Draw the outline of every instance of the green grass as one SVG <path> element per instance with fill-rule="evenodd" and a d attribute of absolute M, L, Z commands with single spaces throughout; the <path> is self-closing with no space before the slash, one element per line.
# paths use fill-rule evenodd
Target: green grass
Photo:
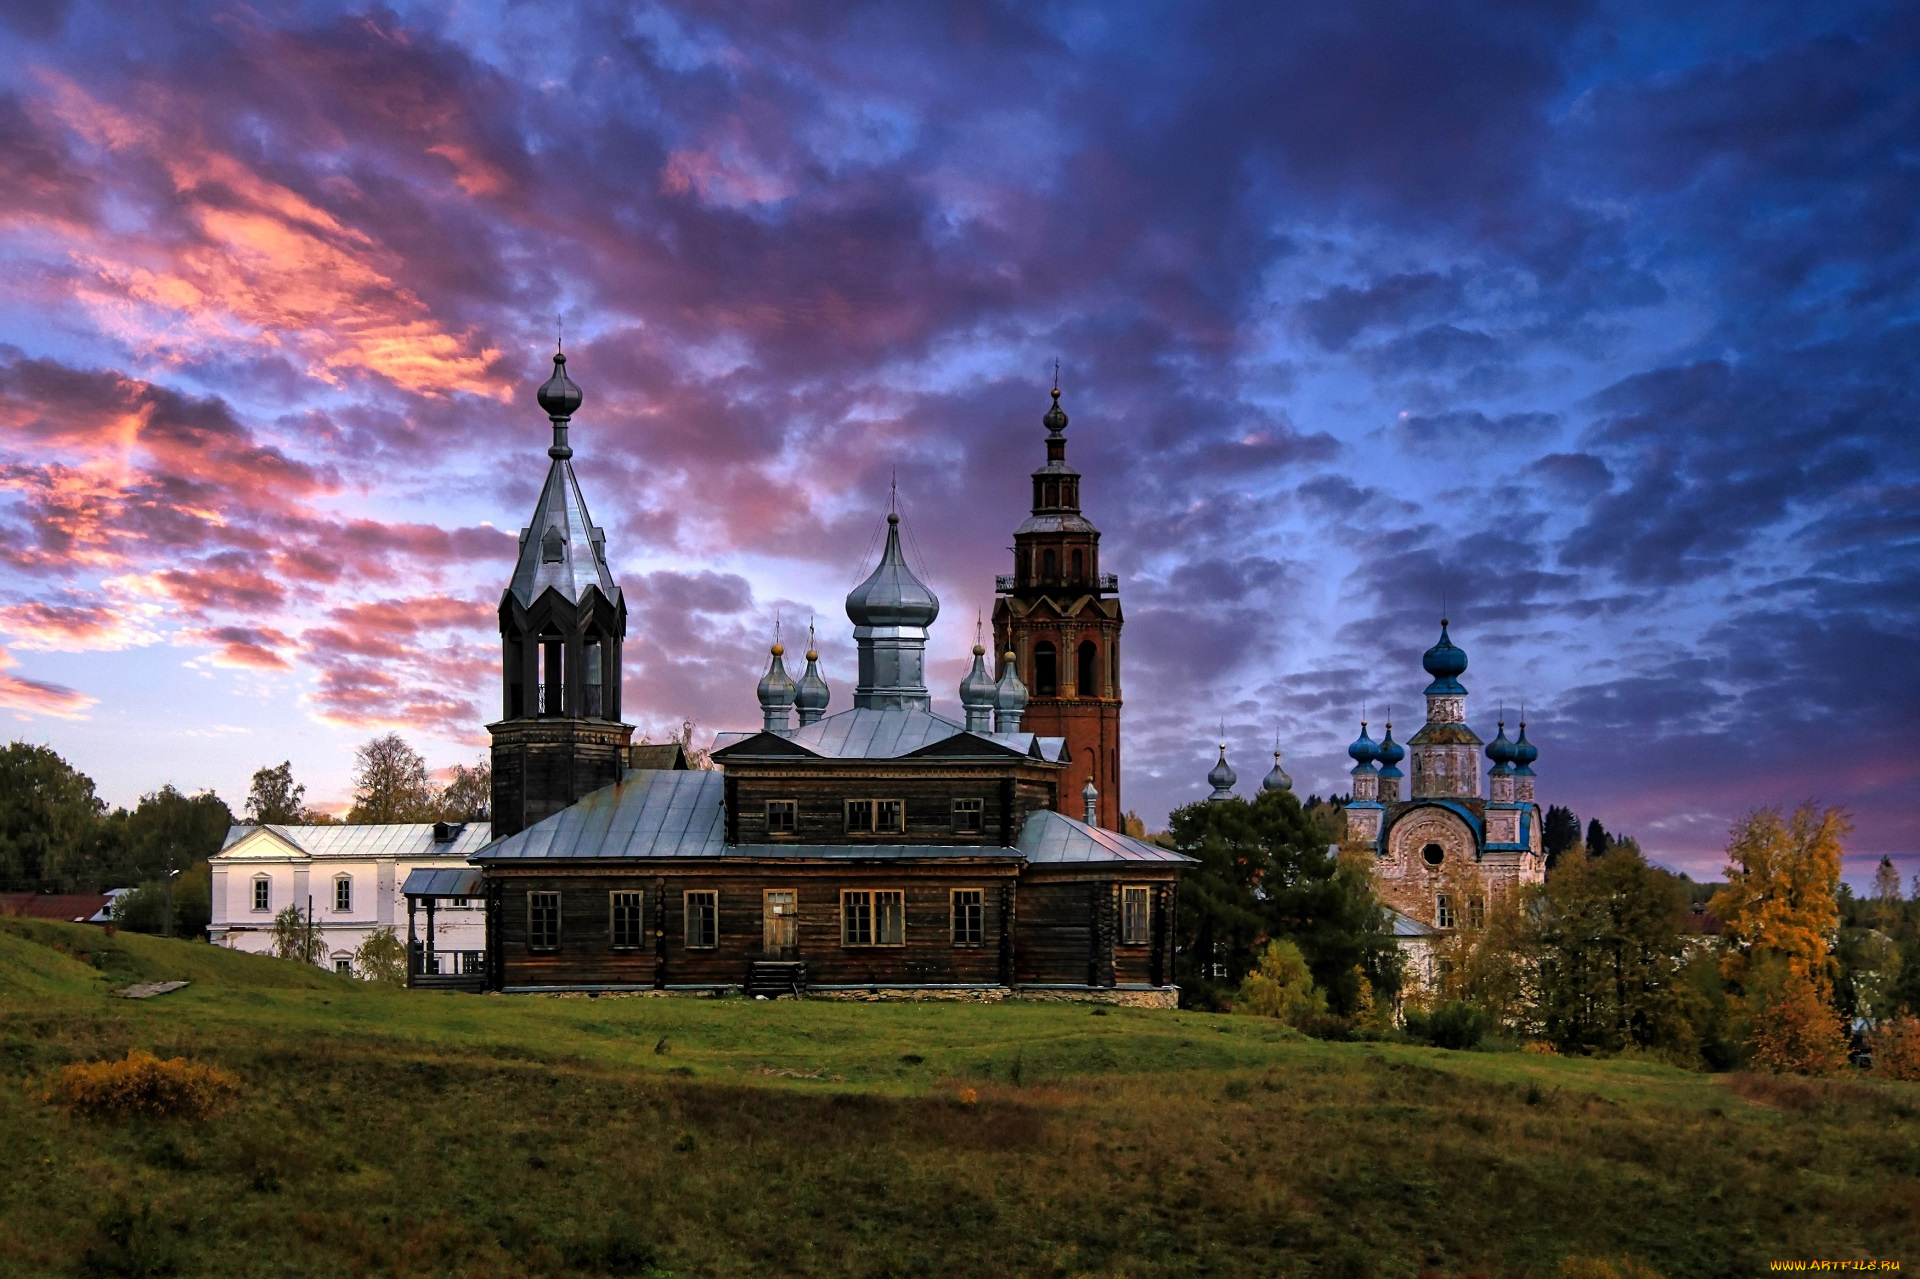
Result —
<path fill-rule="evenodd" d="M 304 1275 L 1555 1275 L 1569 1259 L 1634 1260 L 1668 1276 L 1762 1274 L 1771 1258 L 1920 1260 L 1920 1087 L 1848 1081 L 1796 1084 L 1704 1077 L 1641 1061 L 1592 1062 L 1308 1040 L 1250 1019 L 1053 1005 L 864 1005 L 689 999 L 552 999 L 410 994 L 197 945 L 10 918 L 0 922 L 0 1274 Z M 240 1078 L 244 1100 L 217 1119 L 113 1123 L 72 1118 L 39 1099 L 55 1069 L 136 1049 L 210 1062 Z M 130 980 L 192 980 L 192 987 L 148 1002 L 112 998 Z"/>

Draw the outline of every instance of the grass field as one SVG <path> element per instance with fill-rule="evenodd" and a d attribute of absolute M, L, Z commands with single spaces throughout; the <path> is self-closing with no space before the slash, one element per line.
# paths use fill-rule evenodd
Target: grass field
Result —
<path fill-rule="evenodd" d="M 352 1275 L 1606 1275 L 1756 1275 L 1777 1259 L 1920 1261 L 1920 1086 L 1699 1076 L 1653 1064 L 1314 1042 L 1251 1019 L 1057 1005 L 866 1005 L 690 999 L 579 999 L 409 994 L 202 945 L 0 918 L 0 1271 L 7 1274 Z M 216 1119 L 113 1121 L 74 1118 L 42 1099 L 57 1068 L 138 1048 L 218 1065 L 242 1081 L 241 1101 Z M 191 987 L 147 1002 L 111 997 L 127 981 L 181 979 Z"/>

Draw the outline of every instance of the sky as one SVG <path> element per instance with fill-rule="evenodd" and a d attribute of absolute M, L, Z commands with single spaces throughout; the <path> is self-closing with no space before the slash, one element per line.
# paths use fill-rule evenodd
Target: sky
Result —
<path fill-rule="evenodd" d="M 241 802 L 253 769 L 290 758 L 311 802 L 345 804 L 356 744 L 394 728 L 442 768 L 479 757 L 498 704 L 496 605 L 545 470 L 549 427 L 533 401 L 560 330 L 585 402 L 572 427 L 575 466 L 630 606 L 624 705 L 643 733 L 751 727 L 770 634 L 816 622 L 835 709 L 848 705 L 854 667 L 843 597 L 866 573 L 896 475 L 915 561 L 942 598 L 929 672 L 947 711 L 1026 503 L 1056 358 L 1073 462 L 1124 604 L 1123 802 L 1154 826 L 1203 793 L 1222 725 L 1243 794 L 1259 784 L 1277 736 L 1300 792 L 1346 791 L 1344 750 L 1363 715 L 1408 737 L 1422 719 L 1420 658 L 1447 610 L 1482 736 L 1525 707 L 1542 797 L 1633 836 L 1663 865 L 1715 876 L 1730 823 L 1752 807 L 1814 800 L 1853 812 L 1848 875 L 1861 882 L 1883 853 L 1920 874 L 1920 765 L 1903 729 L 1920 711 L 1920 327 L 1920 9 L 1895 3 L 806 4 L 166 3 L 0 0 L 0 711 L 13 738 L 53 745 L 122 805 L 167 782 Z"/>

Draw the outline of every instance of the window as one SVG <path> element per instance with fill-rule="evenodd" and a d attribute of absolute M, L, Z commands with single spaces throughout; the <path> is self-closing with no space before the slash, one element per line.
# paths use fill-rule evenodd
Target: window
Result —
<path fill-rule="evenodd" d="M 797 826 L 797 801 L 789 800 L 773 800 L 766 803 L 767 830 L 770 835 L 794 834 Z"/>
<path fill-rule="evenodd" d="M 559 893 L 549 892 L 528 892 L 528 944 L 530 950 L 555 950 L 559 948 L 561 920 Z"/>
<path fill-rule="evenodd" d="M 1051 581 L 1057 576 L 1057 563 L 1055 550 L 1047 547 L 1043 552 L 1043 565 L 1042 576 L 1045 581 Z"/>
<path fill-rule="evenodd" d="M 1476 929 L 1485 926 L 1485 900 L 1482 896 L 1476 895 L 1469 898 L 1468 905 L 1468 918 L 1469 926 Z"/>
<path fill-rule="evenodd" d="M 956 946 L 979 946 L 984 940 L 984 896 L 981 889 L 954 890 L 952 894 L 952 943 Z"/>
<path fill-rule="evenodd" d="M 1124 886 L 1122 890 L 1121 935 L 1120 942 L 1124 945 L 1148 945 L 1150 940 L 1150 889 L 1145 886 Z"/>
<path fill-rule="evenodd" d="M 1071 554 L 1071 565 L 1072 577 L 1075 582 L 1082 580 L 1084 573 L 1084 562 L 1082 549 L 1074 549 Z"/>
<path fill-rule="evenodd" d="M 342 875 L 336 878 L 334 882 L 334 908 L 336 912 L 350 912 L 352 908 L 352 882 L 351 877 Z"/>
<path fill-rule="evenodd" d="M 1437 867 L 1443 863 L 1445 854 L 1443 849 L 1438 843 L 1427 843 L 1422 850 L 1422 858 L 1428 866 Z"/>
<path fill-rule="evenodd" d="M 897 890 L 851 890 L 843 892 L 843 946 L 904 946 L 904 892 Z"/>
<path fill-rule="evenodd" d="M 252 909 L 257 912 L 264 912 L 270 910 L 270 880 L 263 876 L 254 878 L 252 884 L 253 890 Z"/>
<path fill-rule="evenodd" d="M 349 958 L 341 957 L 333 960 L 334 973 L 345 976 L 353 976 L 352 963 Z"/>
<path fill-rule="evenodd" d="M 952 804 L 952 830 L 958 834 L 978 834 L 984 830 L 984 801 L 978 798 L 954 800 Z"/>
<path fill-rule="evenodd" d="M 1054 697 L 1057 693 L 1057 654 L 1054 645 L 1048 641 L 1041 641 L 1034 646 L 1034 695 Z"/>
<path fill-rule="evenodd" d="M 846 800 L 846 833 L 854 834 L 901 833 L 904 829 L 904 801 L 895 799 L 869 800 Z"/>
<path fill-rule="evenodd" d="M 710 890 L 686 892 L 685 897 L 685 944 L 688 948 L 709 949 L 717 947 L 717 892 Z"/>
<path fill-rule="evenodd" d="M 1449 929 L 1455 926 L 1454 914 L 1450 898 L 1445 893 L 1436 896 L 1436 927 L 1443 929 Z"/>
<path fill-rule="evenodd" d="M 610 895 L 610 920 L 611 946 L 615 949 L 639 949 L 644 943 L 644 932 L 642 906 L 643 894 L 638 891 L 613 891 Z"/>
<path fill-rule="evenodd" d="M 602 655 L 603 650 L 598 637 L 590 637 L 585 644 L 585 669 L 586 701 L 585 714 L 590 718 L 603 718 L 602 686 L 603 682 Z"/>
<path fill-rule="evenodd" d="M 464 909 L 469 907 L 469 899 L 465 897 L 454 897 L 449 900 L 451 908 Z"/>
<path fill-rule="evenodd" d="M 1077 694 L 1082 697 L 1091 697 L 1098 696 L 1099 692 L 1097 685 L 1097 649 L 1094 643 L 1090 640 L 1081 642 L 1077 651 Z"/>
<path fill-rule="evenodd" d="M 542 563 L 559 563 L 563 561 L 566 547 L 566 537 L 557 526 L 550 526 L 542 540 Z"/>

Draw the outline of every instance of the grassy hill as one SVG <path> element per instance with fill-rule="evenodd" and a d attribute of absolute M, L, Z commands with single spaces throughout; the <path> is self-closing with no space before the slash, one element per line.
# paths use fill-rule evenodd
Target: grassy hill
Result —
<path fill-rule="evenodd" d="M 1249 1019 L 1056 1005 L 878 1005 L 641 998 L 559 999 L 407 994 L 209 946 L 0 918 L 0 1273 L 242 1275 L 1607 1275 L 1755 1275 L 1775 1259 L 1920 1259 L 1920 1086 L 1704 1077 L 1640 1061 L 1595 1062 L 1312 1041 Z M 123 1055 L 131 1047 L 216 1064 L 241 1080 L 242 1101 L 214 1120 L 99 1121 L 71 1117 L 40 1098 L 60 1065 Z M 112 997 L 128 981 L 180 978 L 191 987 L 147 1002 Z"/>

